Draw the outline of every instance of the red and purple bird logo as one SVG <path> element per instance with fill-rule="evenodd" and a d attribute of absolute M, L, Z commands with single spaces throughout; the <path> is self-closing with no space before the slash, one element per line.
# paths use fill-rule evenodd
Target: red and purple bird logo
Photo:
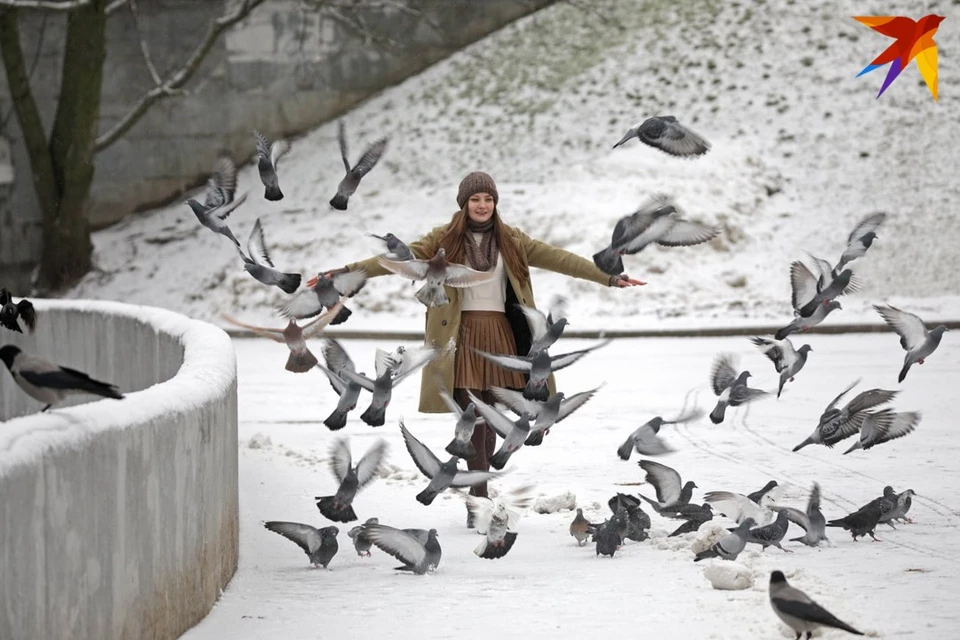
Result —
<path fill-rule="evenodd" d="M 878 16 L 855 16 L 853 18 L 881 34 L 897 39 L 859 73 L 858 77 L 887 64 L 891 65 L 877 97 L 878 99 L 912 60 L 916 59 L 919 70 L 935 100 L 938 100 L 938 60 L 937 45 L 932 39 L 944 17 L 931 14 L 916 21 L 906 17 Z"/>

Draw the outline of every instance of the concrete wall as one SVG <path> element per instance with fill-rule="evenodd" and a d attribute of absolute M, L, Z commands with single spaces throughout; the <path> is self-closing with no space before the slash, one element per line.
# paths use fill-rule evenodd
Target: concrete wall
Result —
<path fill-rule="evenodd" d="M 37 334 L 23 337 L 2 329 L 0 343 L 15 343 L 36 354 L 118 385 L 128 397 L 120 401 L 83 396 L 81 405 L 37 414 L 40 405 L 21 392 L 3 366 L 0 372 L 0 417 L 9 421 L 0 423 L 0 639 L 175 638 L 204 617 L 234 573 L 238 557 L 238 502 L 236 358 L 229 338 L 222 330 L 168 311 L 115 303 L 39 300 Z"/>
<path fill-rule="evenodd" d="M 299 0 L 268 0 L 247 19 L 219 40 L 188 87 L 190 94 L 158 103 L 125 137 L 98 155 L 89 216 L 95 228 L 111 224 L 134 210 L 167 201 L 204 181 L 220 149 L 230 150 L 238 160 L 250 158 L 254 150 L 251 130 L 256 126 L 271 138 L 304 132 L 341 114 L 367 97 L 422 70 L 460 48 L 555 0 L 400 0 L 363 15 L 371 29 L 401 43 L 401 48 L 389 51 L 365 43 L 352 31 L 314 11 L 302 11 Z M 29 163 L 15 116 L 11 116 L 0 134 L 12 140 L 14 185 L 11 203 L 4 207 L 3 184 L 0 180 L 0 272 L 8 285 L 26 291 L 26 275 L 37 261 L 41 245 L 40 217 L 30 178 Z M 145 38 L 162 78 L 181 65 L 213 19 L 223 12 L 223 0 L 153 0 L 139 3 Z M 120 119 L 153 84 L 140 51 L 134 19 L 123 9 L 110 17 L 100 127 L 104 133 Z M 32 87 L 48 129 L 53 117 L 59 82 L 65 25 L 63 16 L 22 12 L 21 40 L 28 65 L 37 60 Z M 4 74 L 0 66 L 0 122 L 11 110 Z M 416 6 L 429 21 L 396 8 L 404 2 Z"/>

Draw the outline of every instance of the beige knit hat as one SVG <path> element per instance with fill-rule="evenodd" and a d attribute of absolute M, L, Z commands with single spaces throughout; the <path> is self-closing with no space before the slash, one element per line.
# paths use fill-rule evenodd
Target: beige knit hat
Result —
<path fill-rule="evenodd" d="M 496 205 L 498 202 L 498 194 L 496 185 L 492 177 L 486 172 L 473 172 L 464 177 L 459 186 L 457 198 L 457 203 L 461 209 L 471 196 L 478 193 L 487 193 L 492 196 Z"/>

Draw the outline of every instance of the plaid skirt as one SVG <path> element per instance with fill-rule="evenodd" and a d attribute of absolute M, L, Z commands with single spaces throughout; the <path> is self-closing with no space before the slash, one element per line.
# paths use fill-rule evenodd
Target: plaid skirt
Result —
<path fill-rule="evenodd" d="M 486 390 L 494 386 L 515 389 L 523 388 L 526 384 L 524 374 L 505 369 L 473 351 L 471 347 L 494 354 L 517 355 L 516 341 L 505 313 L 496 311 L 462 311 L 455 360 L 454 388 Z"/>

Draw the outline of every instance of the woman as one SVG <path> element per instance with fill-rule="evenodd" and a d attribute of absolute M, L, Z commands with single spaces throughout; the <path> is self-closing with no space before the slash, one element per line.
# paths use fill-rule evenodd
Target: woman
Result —
<path fill-rule="evenodd" d="M 436 228 L 409 246 L 416 259 L 430 259 L 442 246 L 450 263 L 461 263 L 482 271 L 493 270 L 497 275 L 488 282 L 468 288 L 444 287 L 451 302 L 441 307 L 426 309 L 425 342 L 443 348 L 452 338 L 456 345 L 455 358 L 439 358 L 423 369 L 419 411 L 429 413 L 440 413 L 449 411 L 439 395 L 436 380 L 441 380 L 462 408 L 468 404 L 467 389 L 492 404 L 494 400 L 488 389 L 495 386 L 522 390 L 526 383 L 524 375 L 504 369 L 475 353 L 470 347 L 497 354 L 526 355 L 531 345 L 531 333 L 525 317 L 516 304 L 535 307 L 529 267 L 538 267 L 607 286 L 625 287 L 646 284 L 623 274 L 609 277 L 589 260 L 531 238 L 521 231 L 505 224 L 497 212 L 498 192 L 493 179 L 487 173 L 475 172 L 467 175 L 460 184 L 457 199 L 460 209 L 447 224 Z M 485 423 L 477 426 L 472 441 L 478 455 L 467 463 L 472 470 L 489 470 L 489 459 L 495 451 L 496 435 Z M 336 273 L 364 269 L 370 278 L 390 273 L 373 257 L 327 273 L 328 277 Z M 472 495 L 487 497 L 486 483 L 471 488 Z M 552 374 L 547 384 L 550 394 L 556 393 Z"/>

